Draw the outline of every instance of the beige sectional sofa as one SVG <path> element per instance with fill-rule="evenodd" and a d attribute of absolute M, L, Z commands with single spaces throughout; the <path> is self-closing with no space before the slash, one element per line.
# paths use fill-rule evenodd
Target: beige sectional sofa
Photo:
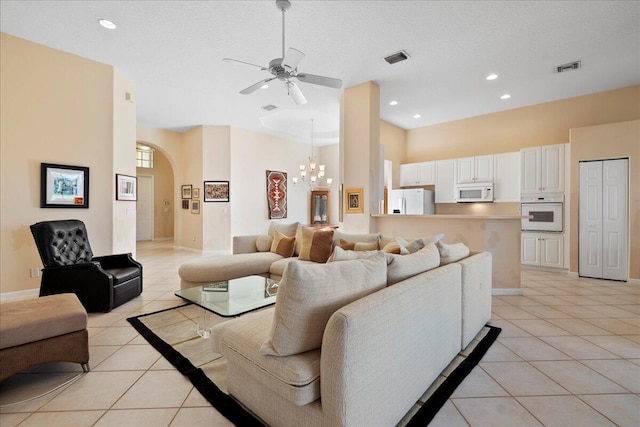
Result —
<path fill-rule="evenodd" d="M 270 426 L 339 426 L 394 425 L 403 417 L 459 352 L 466 347 L 491 317 L 491 253 L 481 252 L 442 266 L 437 258 L 425 271 L 416 272 L 411 258 L 399 258 L 373 253 L 366 258 L 332 262 L 325 264 L 295 262 L 289 266 L 283 278 L 275 307 L 245 315 L 218 325 L 212 330 L 213 349 L 227 358 L 227 385 L 229 393 Z M 433 257 L 433 244 L 418 253 L 406 256 Z M 396 281 L 412 269 L 411 277 Z M 401 268 L 393 267 L 393 262 L 402 263 Z"/>

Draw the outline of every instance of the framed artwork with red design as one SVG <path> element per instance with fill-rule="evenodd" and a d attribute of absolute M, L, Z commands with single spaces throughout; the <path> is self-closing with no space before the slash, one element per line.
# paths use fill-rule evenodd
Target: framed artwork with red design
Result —
<path fill-rule="evenodd" d="M 229 189 L 229 181 L 204 181 L 204 202 L 229 202 L 230 198 Z"/>
<path fill-rule="evenodd" d="M 268 209 L 269 219 L 278 219 L 287 218 L 287 172 L 271 171 L 267 170 L 266 172 Z"/>

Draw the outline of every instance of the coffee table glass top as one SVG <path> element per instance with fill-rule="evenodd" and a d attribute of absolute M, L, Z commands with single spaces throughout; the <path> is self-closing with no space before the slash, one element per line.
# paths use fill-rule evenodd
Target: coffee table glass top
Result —
<path fill-rule="evenodd" d="M 277 281 L 261 276 L 249 276 L 221 282 L 214 282 L 208 285 L 195 287 L 176 291 L 175 295 L 223 317 L 229 317 L 238 316 L 244 313 L 274 304 L 278 287 Z"/>

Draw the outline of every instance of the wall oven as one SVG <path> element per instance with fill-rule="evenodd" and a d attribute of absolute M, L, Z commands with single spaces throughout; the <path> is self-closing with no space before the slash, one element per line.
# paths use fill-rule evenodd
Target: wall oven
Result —
<path fill-rule="evenodd" d="M 522 219 L 522 231 L 555 232 L 563 232 L 563 195 L 545 195 L 543 196 L 523 196 L 521 200 L 521 215 L 530 217 Z"/>

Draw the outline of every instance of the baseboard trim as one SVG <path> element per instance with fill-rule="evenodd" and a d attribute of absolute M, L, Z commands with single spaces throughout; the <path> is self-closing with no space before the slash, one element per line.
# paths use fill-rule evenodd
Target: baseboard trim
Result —
<path fill-rule="evenodd" d="M 183 250 L 192 252 L 204 255 L 229 255 L 233 253 L 229 250 L 205 250 L 187 247 L 175 245 L 173 245 L 173 248 L 179 250 Z"/>
<path fill-rule="evenodd" d="M 35 288 L 21 291 L 8 292 L 4 293 L 0 293 L 0 302 L 33 298 L 39 297 L 39 288 Z"/>
<path fill-rule="evenodd" d="M 492 291 L 492 295 L 498 296 L 507 295 L 524 295 L 523 289 L 519 288 L 493 288 Z"/>
<path fill-rule="evenodd" d="M 640 285 L 640 279 L 630 278 L 629 277 L 626 281 L 627 284 L 634 285 Z M 568 271 L 568 276 L 572 278 L 579 279 L 580 277 L 578 272 L 576 272 L 570 271 L 569 273 Z M 625 281 L 621 281 L 622 284 Z M 606 279 L 600 279 L 603 280 L 608 280 Z"/>

